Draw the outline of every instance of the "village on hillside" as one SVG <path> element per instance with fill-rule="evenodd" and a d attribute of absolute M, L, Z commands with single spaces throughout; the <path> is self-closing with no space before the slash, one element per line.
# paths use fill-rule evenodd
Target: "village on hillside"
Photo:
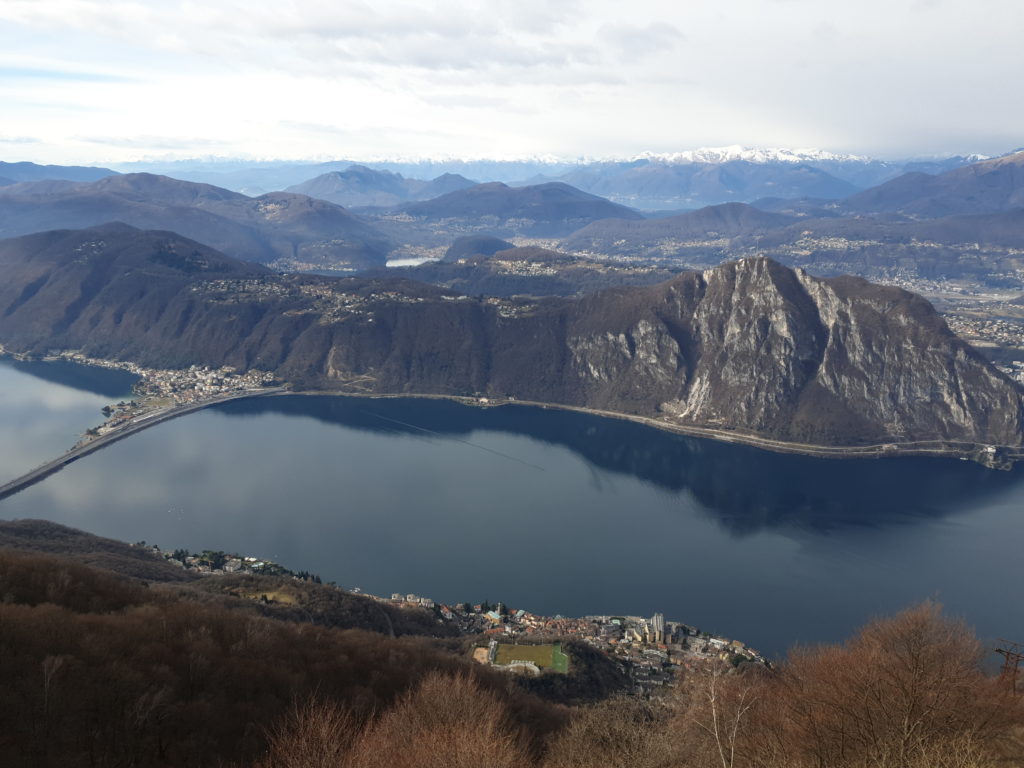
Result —
<path fill-rule="evenodd" d="M 659 612 L 648 618 L 633 615 L 568 617 L 545 616 L 522 609 L 512 609 L 500 603 L 460 603 L 451 605 L 414 594 L 393 593 L 389 598 L 372 595 L 356 587 L 345 591 L 406 610 L 432 612 L 438 623 L 456 627 L 460 635 L 478 638 L 472 657 L 480 663 L 514 674 L 534 675 L 570 673 L 572 661 L 562 648 L 563 641 L 583 642 L 613 660 L 628 679 L 634 694 L 649 697 L 670 690 L 684 671 L 717 661 L 737 666 L 745 663 L 768 664 L 761 653 L 740 641 L 722 637 L 681 622 L 668 620 Z M 304 572 L 294 572 L 267 559 L 208 551 L 193 555 L 185 550 L 165 552 L 154 546 L 152 552 L 186 569 L 208 576 L 238 573 L 285 576 L 301 581 L 322 582 L 318 576 Z M 343 589 L 333 583 L 324 588 Z"/>

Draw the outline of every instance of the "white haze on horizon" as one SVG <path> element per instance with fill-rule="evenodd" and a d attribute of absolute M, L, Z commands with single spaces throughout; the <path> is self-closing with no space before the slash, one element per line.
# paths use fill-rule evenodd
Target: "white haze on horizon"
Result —
<path fill-rule="evenodd" d="M 1024 101 L 1014 97 L 1012 84 L 1024 70 L 1024 47 L 1018 45 L 1024 6 L 1015 0 L 866 0 L 857 4 L 812 0 L 693 0 L 685 3 L 542 0 L 337 2 L 332 0 L 282 0 L 273 4 L 218 0 L 1 0 L 0 13 L 0 96 L 5 106 L 0 129 L 0 159 L 60 163 L 123 163 L 146 158 L 245 157 L 256 159 L 443 157 L 530 158 L 626 157 L 718 146 L 807 147 L 886 158 L 1004 152 L 1023 144 Z"/>

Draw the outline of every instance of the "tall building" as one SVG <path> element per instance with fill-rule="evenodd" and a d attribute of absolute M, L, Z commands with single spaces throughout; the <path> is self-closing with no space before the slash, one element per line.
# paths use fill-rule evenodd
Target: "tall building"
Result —
<path fill-rule="evenodd" d="M 663 614 L 659 613 L 655 613 L 651 620 L 651 628 L 654 643 L 665 643 L 665 619 Z"/>

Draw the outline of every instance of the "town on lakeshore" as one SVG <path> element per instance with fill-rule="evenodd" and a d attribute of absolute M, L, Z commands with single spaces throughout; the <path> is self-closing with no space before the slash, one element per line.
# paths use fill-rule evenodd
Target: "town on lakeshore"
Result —
<path fill-rule="evenodd" d="M 214 369 L 195 365 L 180 369 L 156 369 L 143 367 L 133 362 L 107 360 L 88 357 L 80 352 L 56 351 L 44 357 L 44 361 L 64 360 L 78 364 L 126 371 L 139 377 L 133 388 L 136 397 L 103 407 L 102 412 L 106 420 L 101 424 L 86 431 L 75 448 L 87 445 L 98 437 L 106 436 L 124 427 L 137 426 L 158 416 L 167 415 L 177 409 L 266 392 L 277 383 L 272 373 L 253 369 L 240 373 L 230 366 Z M 29 359 L 23 355 L 11 353 L 14 359 Z M 8 354 L 0 344 L 0 356 Z"/>
<path fill-rule="evenodd" d="M 714 662 L 726 662 L 735 666 L 746 663 L 768 664 L 762 654 L 739 640 L 729 639 L 677 621 L 668 620 L 659 612 L 648 618 L 631 615 L 596 615 L 579 617 L 545 616 L 493 602 L 445 604 L 416 594 L 393 593 L 390 597 L 375 596 L 356 587 L 346 590 L 332 583 L 322 587 L 341 590 L 406 610 L 431 612 L 437 622 L 455 628 L 460 635 L 477 639 L 472 655 L 476 662 L 513 674 L 535 675 L 570 672 L 571 660 L 562 648 L 562 641 L 580 641 L 610 658 L 629 679 L 633 694 L 650 697 L 668 692 L 684 672 Z M 319 576 L 304 572 L 294 572 L 267 559 L 215 551 L 193 554 L 185 550 L 165 551 L 140 541 L 136 546 L 147 547 L 157 555 L 185 569 L 206 576 L 241 574 L 286 576 L 296 580 L 321 583 Z M 261 595 L 255 599 L 274 600 L 274 596 Z"/>

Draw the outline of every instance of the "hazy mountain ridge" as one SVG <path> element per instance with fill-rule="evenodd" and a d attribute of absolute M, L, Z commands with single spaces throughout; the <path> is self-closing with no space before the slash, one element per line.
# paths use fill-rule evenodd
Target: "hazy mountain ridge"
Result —
<path fill-rule="evenodd" d="M 77 233 L 81 245 L 103 240 L 103 247 L 74 249 L 75 233 L 53 233 L 0 242 L 0 264 L 10 279 L 0 290 L 0 341 L 13 350 L 80 349 L 96 357 L 132 359 L 156 367 L 204 364 L 273 370 L 281 379 L 317 388 L 366 393 L 473 394 L 593 408 L 661 419 L 667 423 L 735 430 L 786 441 L 837 445 L 937 439 L 1004 445 L 1021 445 L 1022 403 L 1019 389 L 950 332 L 929 304 L 913 294 L 851 278 L 817 279 L 759 257 L 682 275 L 654 286 L 614 289 L 576 299 L 517 300 L 468 298 L 426 285 L 402 280 L 269 275 L 186 242 L 168 242 L 168 233 L 141 233 L 116 229 Z"/>
<path fill-rule="evenodd" d="M 933 176 L 925 173 L 909 173 L 844 200 L 842 205 L 845 210 L 862 213 L 896 212 L 917 217 L 936 218 L 945 216 L 993 213 L 1015 208 L 1024 208 L 1024 151 L 968 165 Z"/>
<path fill-rule="evenodd" d="M 0 177 L 7 180 L 11 183 L 50 180 L 62 180 L 82 182 L 89 182 L 117 174 L 117 172 L 107 168 L 88 166 L 41 165 L 30 162 L 8 162 L 0 161 Z"/>
<path fill-rule="evenodd" d="M 414 219 L 453 228 L 457 231 L 484 229 L 498 235 L 514 234 L 539 237 L 555 237 L 565 235 L 596 220 L 607 218 L 641 219 L 642 215 L 626 207 L 577 189 L 567 184 L 555 182 L 521 187 L 511 187 L 499 182 L 491 182 L 452 192 L 430 200 L 402 205 L 398 210 Z"/>
<path fill-rule="evenodd" d="M 346 270 L 382 266 L 393 245 L 383 234 L 337 205 L 300 195 L 280 192 L 253 198 L 221 188 L 147 174 L 131 174 L 108 177 L 92 183 L 50 182 L 25 183 L 0 188 L 0 234 L 7 237 L 55 229 L 91 227 L 111 221 L 120 221 L 145 229 L 171 230 L 242 259 L 292 269 L 312 268 Z"/>
<path fill-rule="evenodd" d="M 872 279 L 968 280 L 977 285 L 998 288 L 1018 288 L 1024 274 L 1024 151 L 947 171 L 937 176 L 914 172 L 842 200 L 768 198 L 758 202 L 766 213 L 757 215 L 746 205 L 712 206 L 695 212 L 642 222 L 601 221 L 573 233 L 559 245 L 567 251 L 599 256 L 626 257 L 671 265 L 711 266 L 727 259 L 761 254 L 823 274 L 853 273 Z"/>
<path fill-rule="evenodd" d="M 289 186 L 285 191 L 306 195 L 347 207 L 392 207 L 405 202 L 426 200 L 473 186 L 477 183 L 457 174 L 446 173 L 430 181 L 404 178 L 401 174 L 375 170 L 361 165 L 353 165 L 343 171 L 333 171 L 316 177 L 297 185 Z"/>
<path fill-rule="evenodd" d="M 759 197 L 778 196 L 781 189 L 795 197 L 819 196 L 815 190 L 829 192 L 823 197 L 842 197 L 857 190 L 871 187 L 909 171 L 940 172 L 985 158 L 974 155 L 929 159 L 888 160 L 810 149 L 758 148 L 734 146 L 659 153 L 646 152 L 630 158 L 604 159 L 536 157 L 517 160 L 430 159 L 410 160 L 342 160 L 320 163 L 221 161 L 176 161 L 165 163 L 137 163 L 118 166 L 125 171 L 148 171 L 216 185 L 251 194 L 285 189 L 326 173 L 343 172 L 352 164 L 415 178 L 432 178 L 448 173 L 485 181 L 498 181 L 517 186 L 562 180 L 591 193 L 607 196 L 617 202 L 652 210 L 693 208 L 733 201 L 750 202 Z M 728 173 L 719 175 L 716 166 L 729 165 Z M 805 167 L 794 173 L 796 165 Z"/>
<path fill-rule="evenodd" d="M 457 236 L 486 233 L 552 247 L 554 238 L 563 238 L 561 248 L 584 255 L 638 258 L 672 270 L 688 266 L 710 266 L 727 259 L 761 254 L 823 274 L 855 273 L 874 279 L 966 280 L 997 288 L 1015 287 L 1024 273 L 1019 222 L 1013 211 L 1020 200 L 1024 151 L 946 171 L 936 176 L 915 172 L 841 200 L 764 198 L 764 213 L 737 202 L 645 221 L 634 211 L 560 182 L 514 187 L 495 182 L 463 188 L 428 200 L 369 210 L 360 218 L 330 203 L 290 193 L 271 193 L 255 199 L 222 188 L 142 174 L 112 176 L 90 184 L 57 180 L 18 183 L 0 188 L 0 234 L 13 235 L 56 228 L 79 228 L 118 219 L 143 228 L 174 230 L 232 255 L 289 270 L 353 271 L 380 268 L 387 258 L 441 258 Z M 823 154 L 793 155 L 787 163 L 769 153 L 754 164 L 744 152 L 722 154 L 711 168 L 719 181 L 729 175 L 732 162 L 747 162 L 767 173 L 778 166 L 803 174 L 804 160 L 862 168 L 864 160 Z M 322 181 L 341 180 L 356 194 L 408 195 L 410 179 L 361 167 L 350 167 Z M 668 167 L 701 173 L 703 155 L 696 154 L 685 163 L 643 159 L 619 166 L 627 171 L 657 176 Z M 465 179 L 440 177 L 437 184 L 463 186 Z M 941 168 L 969 158 L 953 158 L 928 165 Z M 965 211 L 969 214 L 927 218 L 926 214 Z"/>
<path fill-rule="evenodd" d="M 805 164 L 754 162 L 736 159 L 719 162 L 678 162 L 647 160 L 619 163 L 590 164 L 561 175 L 556 178 L 591 193 L 601 195 L 619 203 L 650 210 L 669 208 L 697 208 L 712 204 L 734 201 L 746 202 L 763 196 L 844 198 L 860 188 L 821 169 Z"/>

